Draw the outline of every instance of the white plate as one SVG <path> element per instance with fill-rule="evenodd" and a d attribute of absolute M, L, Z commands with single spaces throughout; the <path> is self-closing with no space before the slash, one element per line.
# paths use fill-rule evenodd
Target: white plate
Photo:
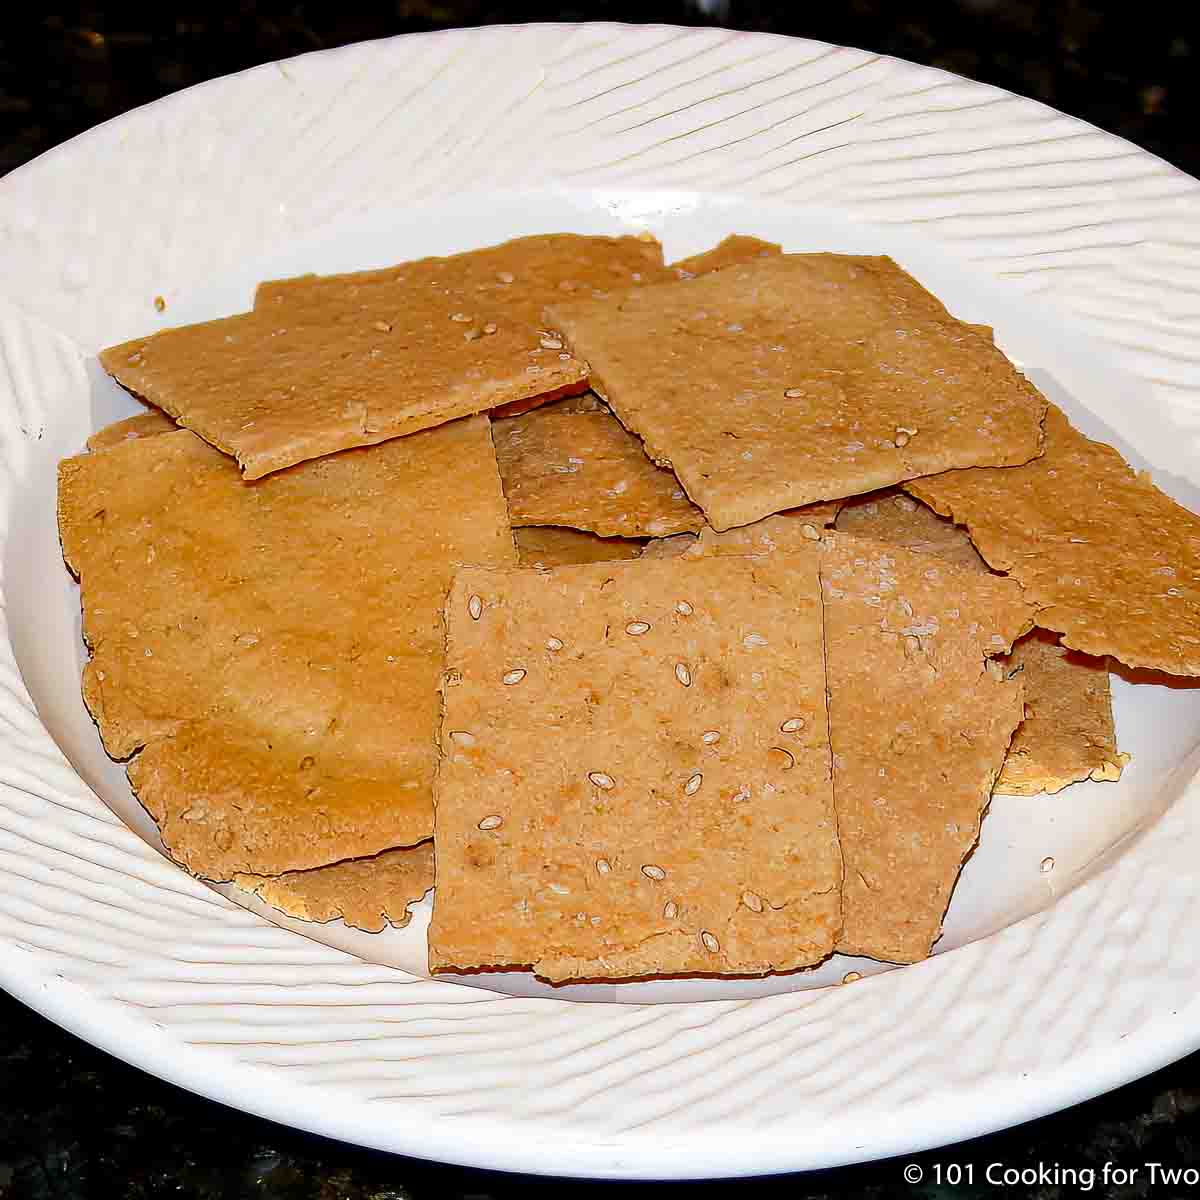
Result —
<path fill-rule="evenodd" d="M 0 673 L 0 984 L 71 1030 L 162 1077 L 279 1121 L 391 1150 L 475 1165 L 570 1175 L 688 1177 L 782 1171 L 866 1159 L 960 1139 L 1050 1111 L 1142 1074 L 1200 1045 L 1200 878 L 1192 867 L 1200 853 L 1200 690 L 1120 679 L 1114 685 L 1120 743 L 1136 757 L 1119 785 L 1083 784 L 1053 798 L 997 798 L 955 898 L 936 958 L 839 988 L 850 959 L 784 980 L 551 989 L 514 975 L 466 985 L 423 977 L 423 922 L 375 938 L 332 925 L 271 924 L 184 875 L 152 849 L 153 830 L 99 744 L 79 698 L 78 596 L 63 571 L 54 528 L 54 465 L 94 428 L 133 406 L 95 367 L 95 350 L 153 328 L 245 308 L 258 278 L 304 270 L 348 269 L 478 246 L 528 232 L 654 230 L 674 258 L 734 230 L 772 237 L 789 248 L 892 253 L 966 319 L 994 325 L 1000 343 L 1085 429 L 1111 440 L 1176 496 L 1200 510 L 1200 185 L 1129 145 L 1034 103 L 925 68 L 815 43 L 722 31 L 593 25 L 492 28 L 373 43 L 291 60 L 204 85 L 108 123 L 0 182 L 0 423 L 5 604 Z"/>

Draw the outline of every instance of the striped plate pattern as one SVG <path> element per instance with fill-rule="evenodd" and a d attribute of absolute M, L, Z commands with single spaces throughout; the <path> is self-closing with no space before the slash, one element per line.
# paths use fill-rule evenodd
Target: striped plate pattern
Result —
<path fill-rule="evenodd" d="M 849 986 L 751 1000 L 682 1005 L 585 1004 L 505 997 L 378 968 L 269 924 L 185 876 L 125 828 L 79 779 L 41 724 L 19 673 L 6 623 L 0 642 L 0 984 L 120 1057 L 229 1103 L 346 1139 L 445 1160 L 561 1174 L 691 1176 L 773 1171 L 850 1161 L 960 1138 L 1058 1107 L 1150 1069 L 1200 1043 L 1199 799 L 1185 771 L 1172 806 L 1095 877 L 1044 913 L 940 958 Z M 1030 101 L 954 77 L 851 49 L 731 31 L 585 25 L 470 30 L 367 44 L 274 64 L 192 89 L 91 131 L 0 183 L 0 522 L 19 522 L 28 449 L 43 435 L 51 395 L 85 392 L 85 360 L 101 346 L 144 332 L 155 295 L 183 293 L 248 257 L 352 215 L 477 191 L 535 185 L 727 193 L 829 208 L 936 240 L 984 274 L 1037 298 L 1098 340 L 1174 414 L 1181 462 L 1196 455 L 1200 416 L 1200 185 L 1126 143 Z"/>

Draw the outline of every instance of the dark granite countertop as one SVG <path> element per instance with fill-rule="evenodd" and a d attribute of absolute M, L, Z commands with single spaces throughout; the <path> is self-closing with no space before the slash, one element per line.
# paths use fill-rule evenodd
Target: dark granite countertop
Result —
<path fill-rule="evenodd" d="M 279 2 L 223 6 L 166 5 L 115 18 L 109 5 L 24 5 L 6 16 L 0 39 L 0 173 L 108 117 L 200 80 L 294 53 L 401 32 L 485 22 L 600 19 L 719 24 L 802 35 L 867 48 L 938 66 L 1029 95 L 1128 138 L 1192 173 L 1200 174 L 1200 139 L 1196 135 L 1200 23 L 1163 4 L 1103 3 L 1099 0 L 851 0 L 818 6 L 782 0 L 394 0 L 372 4 L 365 15 L 348 4 Z M 118 1063 L 0 993 L 0 1200 L 30 1197 L 262 1197 L 268 1200 L 402 1200 L 571 1196 L 613 1194 L 618 1186 L 500 1175 L 396 1158 L 304 1135 L 208 1102 Z M 1060 1114 L 974 1142 L 897 1161 L 743 1184 L 662 1185 L 659 1195 L 720 1195 L 735 1188 L 745 1197 L 980 1197 L 1004 1194 L 1042 1197 L 1191 1195 L 1198 1189 L 1152 1181 L 1143 1163 L 1200 1169 L 1200 1055 L 1195 1055 L 1116 1092 Z M 1032 1181 L 997 1187 L 983 1177 L 990 1163 L 1033 1172 Z M 1120 1168 L 1143 1167 L 1129 1185 L 1105 1186 L 1099 1172 L 1106 1162 Z M 1038 1165 L 1097 1173 L 1090 1190 L 1085 1176 L 1035 1179 Z M 925 1181 L 910 1187 L 901 1176 L 908 1160 L 921 1166 Z M 952 1164 L 974 1168 L 975 1184 L 953 1183 Z"/>

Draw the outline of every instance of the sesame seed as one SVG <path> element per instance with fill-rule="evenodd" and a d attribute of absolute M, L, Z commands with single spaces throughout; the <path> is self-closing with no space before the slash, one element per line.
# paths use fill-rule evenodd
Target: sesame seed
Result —
<path fill-rule="evenodd" d="M 468 323 L 473 319 L 470 315 L 462 312 L 458 312 L 450 315 L 450 320 L 459 323 Z"/>
<path fill-rule="evenodd" d="M 465 341 L 472 342 L 481 339 L 482 335 L 478 329 L 473 328 L 466 331 L 463 336 Z"/>
<path fill-rule="evenodd" d="M 372 327 L 379 332 L 388 333 L 392 332 L 392 326 L 390 323 L 383 320 L 377 320 L 373 322 Z"/>
<path fill-rule="evenodd" d="M 597 872 L 601 875 L 606 875 L 610 873 L 611 869 L 611 865 L 604 857 L 596 860 L 595 864 Z"/>
<path fill-rule="evenodd" d="M 469 597 L 468 604 L 468 610 L 472 619 L 478 621 L 481 617 L 483 609 L 483 604 L 480 596 L 474 594 Z"/>
<path fill-rule="evenodd" d="M 1040 869 L 1042 873 L 1048 873 L 1055 867 L 1055 861 L 1053 857 L 1047 856 L 1040 862 Z"/>
<path fill-rule="evenodd" d="M 553 652 L 561 651 L 564 647 L 564 642 L 557 637 L 552 636 L 546 640 L 546 648 Z"/>
<path fill-rule="evenodd" d="M 809 540 L 820 540 L 821 535 L 817 528 L 811 524 L 804 524 L 801 529 L 803 536 Z"/>
<path fill-rule="evenodd" d="M 703 782 L 703 777 L 702 773 L 697 772 L 690 777 L 685 784 L 684 793 L 689 796 L 694 795 L 700 788 Z"/>
<path fill-rule="evenodd" d="M 501 815 L 497 814 L 491 814 L 480 820 L 477 827 L 482 831 L 490 831 L 499 828 L 503 823 L 503 819 Z"/>
<path fill-rule="evenodd" d="M 495 323 L 489 322 L 483 326 L 483 333 L 490 336 L 497 332 L 498 327 Z"/>
<path fill-rule="evenodd" d="M 861 980 L 863 977 L 861 973 L 857 971 L 850 971 L 845 974 L 842 979 L 842 984 L 849 984 Z"/>
<path fill-rule="evenodd" d="M 710 730 L 703 733 L 701 740 L 704 745 L 712 745 L 720 741 L 721 737 L 720 731 L 714 730 Z"/>
<path fill-rule="evenodd" d="M 504 674 L 502 678 L 502 683 L 507 686 L 512 686 L 518 684 L 525 678 L 527 673 L 525 669 L 520 668 L 516 668 Z"/>
<path fill-rule="evenodd" d="M 660 881 L 666 879 L 666 873 L 664 869 L 657 865 L 653 864 L 644 864 L 641 869 L 642 873 L 651 880 Z"/>
<path fill-rule="evenodd" d="M 779 726 L 780 731 L 786 733 L 793 733 L 798 732 L 804 728 L 805 720 L 799 717 L 794 717 L 786 720 Z"/>
<path fill-rule="evenodd" d="M 676 904 L 673 900 L 668 900 L 664 906 L 663 911 L 663 917 L 668 920 L 673 920 L 677 918 L 678 914 L 678 908 Z"/>
<path fill-rule="evenodd" d="M 678 602 L 675 607 L 675 611 L 681 615 L 691 615 L 694 610 L 692 605 L 688 602 L 684 600 Z"/>
<path fill-rule="evenodd" d="M 781 747 L 771 747 L 768 753 L 770 759 L 773 766 L 785 771 L 793 769 L 795 765 L 795 756 L 789 751 Z"/>
<path fill-rule="evenodd" d="M 790 388 L 784 391 L 785 398 L 792 399 L 800 398 L 804 394 L 803 389 L 797 388 Z"/>
<path fill-rule="evenodd" d="M 154 306 L 157 312 L 163 312 L 166 307 L 166 300 L 160 295 L 154 297 Z"/>
<path fill-rule="evenodd" d="M 894 437 L 894 444 L 899 448 L 906 446 L 910 441 L 912 437 L 916 435 L 917 430 L 898 427 Z"/>
<path fill-rule="evenodd" d="M 539 343 L 542 348 L 552 350 L 562 350 L 563 344 L 559 339 L 553 338 L 542 338 Z"/>
<path fill-rule="evenodd" d="M 711 953 L 717 953 L 720 949 L 720 944 L 716 936 L 706 930 L 700 932 L 700 939 L 704 949 Z"/>
<path fill-rule="evenodd" d="M 511 284 L 515 281 L 515 277 L 512 273 L 505 271 L 498 272 L 497 277 L 500 282 L 504 284 Z"/>
<path fill-rule="evenodd" d="M 595 771 L 589 773 L 587 777 L 593 785 L 603 790 L 610 790 L 616 785 L 611 776 L 603 772 Z"/>
<path fill-rule="evenodd" d="M 683 687 L 690 687 L 692 682 L 692 678 L 690 670 L 686 664 L 680 662 L 675 665 L 674 673 L 677 680 Z"/>
<path fill-rule="evenodd" d="M 748 648 L 768 645 L 768 640 L 760 634 L 756 633 L 747 634 L 743 639 L 743 645 Z"/>
<path fill-rule="evenodd" d="M 742 893 L 741 899 L 743 904 L 749 909 L 754 912 L 759 913 L 763 912 L 763 901 L 757 894 L 748 890 Z"/>
<path fill-rule="evenodd" d="M 639 636 L 648 632 L 651 627 L 649 623 L 642 621 L 634 621 L 627 624 L 624 631 L 631 636 Z"/>

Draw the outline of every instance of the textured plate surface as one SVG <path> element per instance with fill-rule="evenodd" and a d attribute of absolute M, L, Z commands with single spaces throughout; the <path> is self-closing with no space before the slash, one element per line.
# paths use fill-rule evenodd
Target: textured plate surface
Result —
<path fill-rule="evenodd" d="M 518 1170 L 619 1177 L 742 1174 L 831 1165 L 964 1138 L 1057 1108 L 1144 1073 L 1200 1044 L 1200 906 L 1197 693 L 1116 682 L 1121 743 L 1136 756 L 1122 785 L 1069 791 L 1036 837 L 1057 837 L 1054 871 L 1039 873 L 1044 844 L 1024 833 L 1031 808 L 997 804 L 952 914 L 948 954 L 851 985 L 681 1002 L 579 1004 L 551 995 L 506 995 L 372 962 L 371 943 L 326 929 L 324 944 L 263 919 L 182 874 L 152 848 L 153 833 L 78 713 L 78 613 L 53 540 L 53 462 L 130 405 L 95 370 L 98 348 L 167 324 L 247 307 L 255 280 L 302 269 L 348 269 L 550 229 L 656 231 L 676 258 L 737 229 L 784 242 L 785 248 L 892 252 L 964 318 L 994 324 L 999 342 L 1090 432 L 1102 433 L 1194 507 L 1200 404 L 1200 185 L 1129 145 L 1034 103 L 922 67 L 817 43 L 720 31 L 589 25 L 470 30 L 363 45 L 267 66 L 182 93 L 83 135 L 0 183 L 0 516 L 5 534 L 0 699 L 0 985 L 112 1053 L 195 1090 L 281 1121 L 405 1153 Z M 989 854 L 1022 884 L 989 908 L 969 875 Z"/>

